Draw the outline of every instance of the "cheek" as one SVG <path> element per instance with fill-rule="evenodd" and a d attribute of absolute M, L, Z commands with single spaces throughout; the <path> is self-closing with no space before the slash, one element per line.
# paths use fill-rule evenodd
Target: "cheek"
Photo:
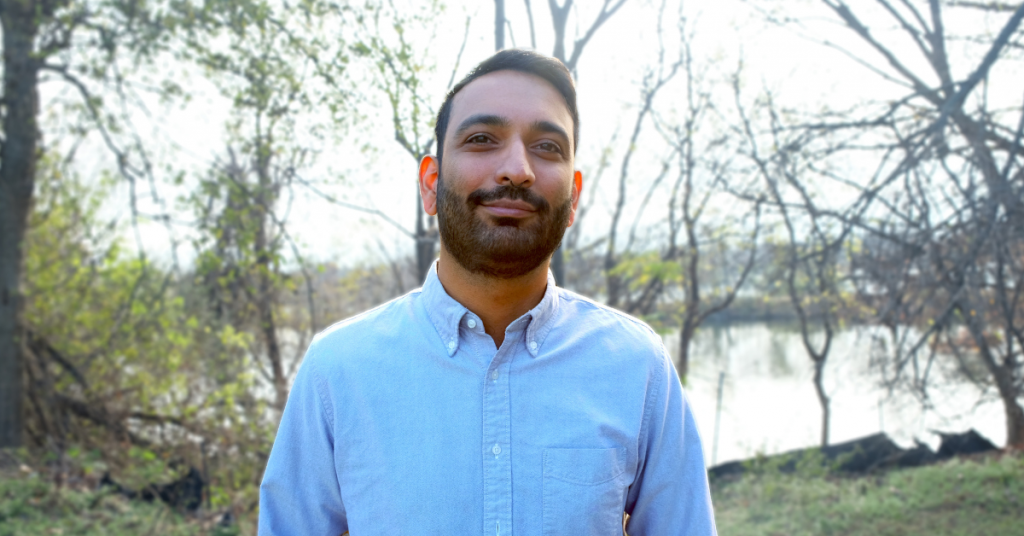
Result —
<path fill-rule="evenodd" d="M 550 185 L 547 189 L 546 195 L 554 207 L 568 200 L 572 200 L 574 189 L 573 176 L 571 171 L 567 175 L 563 169 L 559 169 L 552 173 L 552 178 L 545 182 Z"/>
<path fill-rule="evenodd" d="M 442 176 L 450 187 L 454 187 L 455 191 L 460 193 L 474 191 L 489 177 L 493 175 L 493 165 L 485 158 L 474 158 L 475 155 L 459 155 L 458 159 L 444 160 L 442 167 Z"/>

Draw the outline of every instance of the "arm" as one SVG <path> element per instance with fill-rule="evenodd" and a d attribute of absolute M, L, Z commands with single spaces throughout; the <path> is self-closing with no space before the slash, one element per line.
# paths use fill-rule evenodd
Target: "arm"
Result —
<path fill-rule="evenodd" d="M 694 420 L 673 365 L 662 348 L 663 361 L 661 369 L 654 371 L 641 434 L 637 476 L 627 495 L 626 512 L 630 515 L 626 529 L 630 536 L 671 535 L 704 536 L 717 534 L 714 519 L 702 448 Z"/>
<path fill-rule="evenodd" d="M 304 535 L 335 536 L 347 531 L 347 521 L 334 461 L 333 410 L 321 377 L 318 373 L 314 341 L 297 375 L 286 405 L 260 488 L 260 503 L 258 532 L 259 536 Z"/>

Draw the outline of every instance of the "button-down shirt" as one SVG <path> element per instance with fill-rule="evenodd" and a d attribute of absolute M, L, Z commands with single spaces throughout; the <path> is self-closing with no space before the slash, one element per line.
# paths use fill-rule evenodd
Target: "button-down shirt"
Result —
<path fill-rule="evenodd" d="M 311 343 L 287 402 L 260 489 L 259 535 L 338 535 L 350 530 L 353 536 L 392 535 L 622 535 L 623 512 L 630 514 L 626 529 L 631 536 L 703 535 L 716 534 L 701 443 L 676 372 L 659 337 L 645 323 L 555 286 L 552 276 L 540 304 L 509 325 L 499 349 L 485 332 L 481 319 L 449 296 L 432 269 L 423 288 L 324 330 Z"/>

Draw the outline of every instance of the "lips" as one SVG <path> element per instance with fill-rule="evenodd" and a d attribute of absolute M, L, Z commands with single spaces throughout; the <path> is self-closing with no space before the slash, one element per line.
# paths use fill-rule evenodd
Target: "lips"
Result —
<path fill-rule="evenodd" d="M 525 217 L 534 213 L 537 209 L 532 205 L 526 201 L 509 199 L 505 198 L 486 202 L 480 205 L 491 214 L 502 217 Z"/>
<path fill-rule="evenodd" d="M 502 219 L 526 219 L 535 216 L 543 216 L 550 212 L 550 206 L 544 198 L 528 188 L 522 188 L 509 185 L 502 185 L 488 190 L 479 189 L 469 194 L 466 201 L 468 208 L 472 211 L 480 210 L 491 217 Z"/>

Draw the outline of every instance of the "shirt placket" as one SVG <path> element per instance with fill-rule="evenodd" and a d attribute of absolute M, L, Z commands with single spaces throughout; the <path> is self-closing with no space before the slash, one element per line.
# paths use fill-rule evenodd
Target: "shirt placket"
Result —
<path fill-rule="evenodd" d="M 512 487 L 510 411 L 510 392 L 509 373 L 511 359 L 520 341 L 507 340 L 511 334 L 507 334 L 505 342 L 495 355 L 487 369 L 483 395 L 483 446 L 484 504 L 485 508 L 483 532 L 484 536 L 500 536 L 512 534 Z"/>

